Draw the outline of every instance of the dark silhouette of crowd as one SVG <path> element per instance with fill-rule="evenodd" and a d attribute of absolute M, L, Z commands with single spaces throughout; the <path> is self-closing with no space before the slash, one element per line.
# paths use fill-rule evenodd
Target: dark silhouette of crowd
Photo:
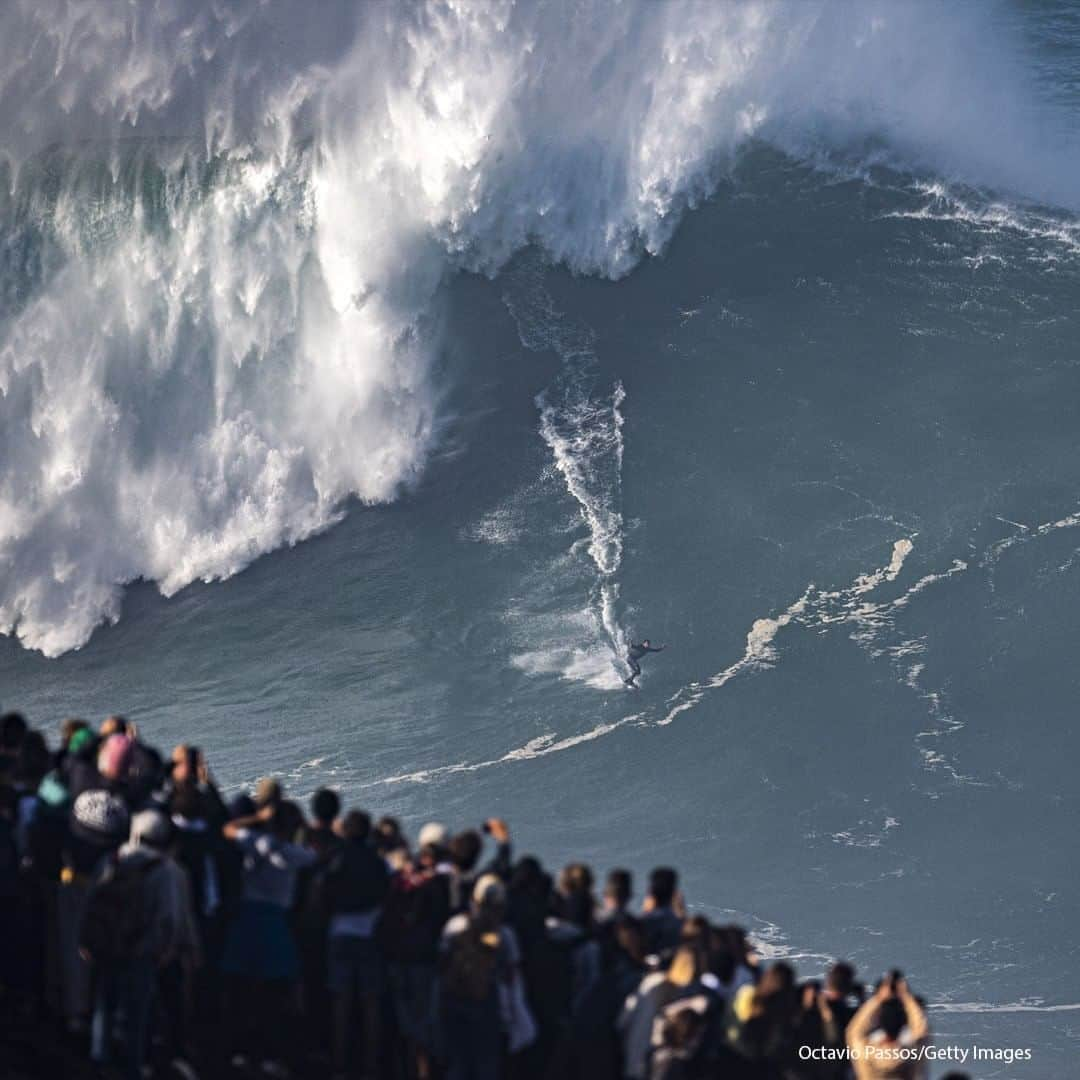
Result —
<path fill-rule="evenodd" d="M 687 913 L 675 870 L 663 866 L 651 872 L 639 904 L 630 872 L 612 869 L 601 890 L 589 866 L 573 862 L 553 876 L 533 855 L 517 856 L 504 821 L 456 832 L 430 822 L 410 841 L 396 820 L 342 807 L 336 792 L 323 788 L 311 796 L 307 815 L 273 778 L 226 802 L 198 748 L 180 745 L 165 760 L 123 717 L 109 717 L 96 732 L 80 720 L 64 721 L 57 750 L 15 712 L 0 718 L 0 1005 L 12 1076 L 349 1077 L 401 1080 L 702 1080 L 709 1078 L 925 1077 L 918 1053 L 929 1042 L 925 1011 L 897 971 L 866 992 L 849 963 L 835 963 L 821 981 L 799 981 L 788 961 L 764 962 L 743 929 Z"/>

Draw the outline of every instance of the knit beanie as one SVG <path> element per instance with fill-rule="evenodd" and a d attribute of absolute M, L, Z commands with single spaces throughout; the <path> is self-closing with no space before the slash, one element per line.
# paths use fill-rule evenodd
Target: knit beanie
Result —
<path fill-rule="evenodd" d="M 119 845 L 127 838 L 129 827 L 129 814 L 126 804 L 117 796 L 103 789 L 84 791 L 76 798 L 72 812 L 72 829 L 75 834 L 94 845 L 106 847 Z"/>
<path fill-rule="evenodd" d="M 67 749 L 70 754 L 75 755 L 94 742 L 95 736 L 89 728 L 81 728 L 72 735 L 67 744 Z"/>

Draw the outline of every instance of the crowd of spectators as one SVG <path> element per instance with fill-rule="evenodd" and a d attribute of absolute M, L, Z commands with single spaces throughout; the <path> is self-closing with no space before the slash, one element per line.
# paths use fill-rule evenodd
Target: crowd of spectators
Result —
<path fill-rule="evenodd" d="M 226 802 L 199 750 L 181 744 L 165 760 L 123 717 L 109 717 L 96 731 L 80 720 L 64 721 L 55 749 L 17 713 L 0 717 L 0 1002 L 6 1027 L 45 1033 L 107 1077 L 357 1077 L 396 1080 L 696 1080 L 700 1078 L 867 1078 L 927 1076 L 919 1054 L 930 1038 L 924 1008 L 897 971 L 865 991 L 849 963 L 835 963 L 821 980 L 799 980 L 788 961 L 764 962 L 744 930 L 688 913 L 673 868 L 653 869 L 639 904 L 628 871 L 612 869 L 600 889 L 589 866 L 573 862 L 552 876 L 534 855 L 516 856 L 504 821 L 455 832 L 432 821 L 411 842 L 396 820 L 342 807 L 337 793 L 323 787 L 310 798 L 308 816 L 273 778 Z"/>

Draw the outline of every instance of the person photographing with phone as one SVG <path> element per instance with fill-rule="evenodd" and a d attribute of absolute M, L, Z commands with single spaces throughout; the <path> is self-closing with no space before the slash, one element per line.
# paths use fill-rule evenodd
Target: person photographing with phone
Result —
<path fill-rule="evenodd" d="M 928 1075 L 926 1064 L 921 1056 L 929 1040 L 929 1029 L 925 1010 L 911 992 L 902 974 L 894 969 L 883 979 L 871 997 L 857 1010 L 847 1029 L 846 1038 L 851 1054 L 856 1080 L 882 1080 L 886 1078 L 900 1078 L 904 1080 L 920 1080 Z"/>

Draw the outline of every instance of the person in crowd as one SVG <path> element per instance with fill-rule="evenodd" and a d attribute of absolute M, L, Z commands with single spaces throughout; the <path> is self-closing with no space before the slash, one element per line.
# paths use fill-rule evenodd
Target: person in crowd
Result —
<path fill-rule="evenodd" d="M 505 882 L 509 879 L 512 866 L 512 851 L 509 830 L 505 822 L 493 817 L 484 823 L 483 832 L 492 837 L 496 844 L 496 852 L 490 863 L 478 872 L 477 865 L 483 850 L 483 837 L 475 830 L 466 830 L 452 837 L 447 844 L 447 860 L 450 867 L 450 890 L 452 910 L 456 913 L 467 910 L 474 885 L 480 876 L 493 873 Z"/>
<path fill-rule="evenodd" d="M 618 868 L 610 871 L 607 877 L 604 890 L 602 911 L 599 917 L 606 921 L 627 914 L 633 894 L 631 872 L 625 869 Z"/>
<path fill-rule="evenodd" d="M 627 998 L 617 1024 L 622 1040 L 625 1075 L 632 1080 L 644 1080 L 648 1077 L 651 1055 L 661 1042 L 662 1022 L 670 1006 L 691 999 L 700 999 L 694 1004 L 704 1015 L 716 1006 L 715 996 L 702 978 L 706 973 L 706 953 L 701 941 L 696 938 L 689 939 L 677 945 L 667 970 L 646 974 L 634 992 Z"/>
<path fill-rule="evenodd" d="M 740 927 L 729 926 L 710 926 L 707 933 L 708 947 L 709 984 L 715 993 L 726 1002 L 732 1002 L 740 989 L 755 982 L 756 956 L 748 945 L 744 931 Z"/>
<path fill-rule="evenodd" d="M 785 961 L 779 961 L 766 967 L 756 984 L 742 986 L 733 998 L 727 1035 L 730 1043 L 742 1058 L 760 1068 L 769 1068 L 777 1072 L 797 1068 L 798 1029 L 802 1018 L 802 1000 L 793 967 Z"/>
<path fill-rule="evenodd" d="M 684 912 L 682 899 L 678 891 L 678 877 L 676 871 L 669 867 L 658 867 L 649 874 L 648 891 L 644 901 L 642 918 L 648 948 L 651 954 L 660 956 L 674 948 L 678 943 L 681 935 Z"/>
<path fill-rule="evenodd" d="M 334 1034 L 334 1066 L 339 1076 L 346 1075 L 349 1053 L 349 1036 L 353 1026 L 354 1013 L 358 1012 L 361 1020 L 363 1075 L 372 1078 L 378 1075 L 381 1029 L 381 998 L 384 976 L 384 961 L 378 933 L 379 922 L 389 889 L 390 873 L 385 861 L 372 844 L 371 821 L 367 814 L 354 810 L 345 815 L 342 825 L 343 842 L 331 856 L 326 869 L 323 890 L 328 918 L 327 986 L 333 998 Z"/>
<path fill-rule="evenodd" d="M 293 993 L 298 975 L 298 954 L 287 916 L 293 903 L 298 873 L 315 861 L 315 853 L 297 841 L 304 824 L 302 814 L 294 802 L 268 797 L 264 786 L 262 804 L 252 815 L 227 821 L 222 832 L 243 854 L 242 898 L 226 932 L 221 971 L 230 979 L 231 1010 L 236 1017 L 233 1063 L 243 1067 L 257 1051 L 262 1059 L 261 1067 L 268 1075 L 285 1073 L 293 1045 L 287 1034 L 293 1019 Z"/>
<path fill-rule="evenodd" d="M 627 999 L 635 992 L 646 973 L 645 944 L 640 921 L 627 913 L 616 919 L 600 924 L 601 932 L 597 939 L 600 956 L 596 976 L 574 1004 L 569 1026 L 554 1053 L 549 1075 L 557 1075 L 572 1080 L 618 1080 L 623 1077 L 622 1048 L 617 1029 L 617 1021 Z"/>
<path fill-rule="evenodd" d="M 704 1015 L 692 1008 L 682 1007 L 663 1021 L 661 1037 L 661 1044 L 650 1061 L 649 1080 L 704 1080 L 712 1074 L 704 1060 L 703 1050 L 707 1031 L 707 1023 Z"/>
<path fill-rule="evenodd" d="M 440 1042 L 446 1065 L 446 1080 L 496 1080 L 504 1074 L 502 1061 L 504 1048 L 512 1054 L 525 1049 L 536 1037 L 535 1023 L 525 1002 L 521 980 L 520 950 L 513 929 L 505 924 L 507 888 L 497 875 L 488 873 L 476 879 L 469 910 L 451 917 L 443 932 L 439 985 Z"/>
<path fill-rule="evenodd" d="M 186 875 L 191 908 L 201 952 L 201 965 L 176 964 L 170 969 L 167 992 L 173 1000 L 182 1000 L 184 1026 L 175 1033 L 178 1044 L 186 1042 L 186 1029 L 197 1031 L 207 1055 L 216 1052 L 217 1019 L 221 1012 L 220 973 L 227 917 L 231 901 L 235 901 L 236 885 L 230 881 L 226 871 L 227 850 L 214 804 L 196 784 L 182 783 L 174 788 L 168 802 L 169 817 L 173 830 L 172 843 L 175 860 Z"/>
<path fill-rule="evenodd" d="M 893 971 L 883 979 L 872 996 L 861 1005 L 847 1026 L 846 1041 L 853 1054 L 856 1080 L 876 1080 L 887 1077 L 903 1080 L 919 1080 L 927 1075 L 926 1066 L 918 1052 L 929 1043 L 929 1027 L 925 1011 L 913 994 L 899 971 Z M 898 1060 L 897 1050 L 911 1050 L 913 1055 Z"/>
<path fill-rule="evenodd" d="M 61 858 L 59 886 L 56 898 L 57 944 L 63 991 L 63 1009 L 69 1031 L 78 1035 L 86 1030 L 90 1012 L 90 968 L 80 948 L 80 936 L 87 899 L 92 886 L 100 877 L 129 834 L 130 814 L 127 805 L 121 797 L 104 789 L 92 789 L 81 793 L 72 802 Z"/>
<path fill-rule="evenodd" d="M 845 1031 L 850 1021 L 866 996 L 862 986 L 857 981 L 854 965 L 844 961 L 839 961 L 832 965 L 826 976 L 823 994 L 835 1018 L 840 1031 Z"/>
<path fill-rule="evenodd" d="M 26 720 L 19 712 L 9 712 L 0 716 L 0 781 L 9 782 L 14 769 L 17 753 L 28 728 Z"/>
<path fill-rule="evenodd" d="M 329 788 L 321 787 L 313 794 L 310 801 L 311 821 L 307 835 L 307 844 L 319 858 L 329 855 L 338 845 L 340 838 L 334 827 L 341 810 L 341 801 L 336 792 Z"/>
<path fill-rule="evenodd" d="M 254 800 L 256 809 L 261 809 L 268 806 L 276 808 L 284 799 L 284 787 L 278 779 L 273 777 L 266 777 L 257 782 Z"/>
<path fill-rule="evenodd" d="M 372 845 L 393 871 L 400 871 L 408 864 L 410 856 L 409 847 L 400 823 L 395 817 L 384 816 L 375 823 L 372 832 Z"/>
<path fill-rule="evenodd" d="M 342 842 L 337 823 L 341 808 L 340 796 L 332 789 L 324 787 L 315 791 L 310 800 L 311 819 L 306 835 L 306 846 L 315 854 L 315 861 L 298 875 L 293 922 L 301 968 L 301 987 L 306 1039 L 312 1055 L 328 1060 L 333 1037 L 331 996 L 327 986 L 327 945 L 329 918 L 324 901 L 325 874 L 331 858 Z"/>
<path fill-rule="evenodd" d="M 192 968 L 198 964 L 199 948 L 186 873 L 166 852 L 172 835 L 169 821 L 160 811 L 147 809 L 132 816 L 129 839 L 104 869 L 88 896 L 80 931 L 80 947 L 84 957 L 94 968 L 95 986 L 91 1057 L 101 1065 L 110 1060 L 118 1012 L 123 1015 L 124 1074 L 132 1080 L 140 1080 L 146 1059 L 150 1019 L 158 985 L 158 973 L 172 964 Z M 174 1012 L 176 1022 L 183 1019 Z"/>
<path fill-rule="evenodd" d="M 395 1019 L 401 1043 L 400 1054 L 406 1076 L 411 1080 L 425 1080 L 432 1075 L 435 1044 L 434 1014 L 436 973 L 440 935 L 450 916 L 450 868 L 444 857 L 449 834 L 443 824 L 432 822 L 422 826 L 418 836 L 418 851 L 415 858 L 392 877 L 382 922 Z"/>

